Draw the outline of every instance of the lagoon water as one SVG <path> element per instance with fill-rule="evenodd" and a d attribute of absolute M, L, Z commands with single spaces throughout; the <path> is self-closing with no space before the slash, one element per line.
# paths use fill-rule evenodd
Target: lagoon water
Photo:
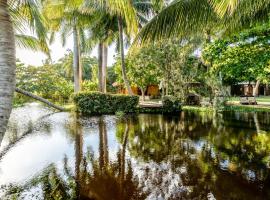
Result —
<path fill-rule="evenodd" d="M 70 113 L 54 113 L 41 105 L 32 103 L 23 107 L 14 109 L 10 121 L 7 133 L 0 138 L 0 199 L 96 199 L 100 200 L 151 199 L 155 200 L 170 199 L 233 199 L 242 200 L 270 199 L 270 114 L 264 113 L 255 113 L 231 112 L 219 114 L 183 112 L 174 116 L 141 114 L 137 115 L 130 115 L 120 119 L 115 116 L 80 117 Z"/>

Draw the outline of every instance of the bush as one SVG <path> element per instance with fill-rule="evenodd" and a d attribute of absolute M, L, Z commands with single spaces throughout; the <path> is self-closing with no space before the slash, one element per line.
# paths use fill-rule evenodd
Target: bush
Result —
<path fill-rule="evenodd" d="M 177 113 L 181 111 L 181 103 L 179 99 L 173 96 L 166 96 L 162 98 L 163 106 L 163 113 Z"/>
<path fill-rule="evenodd" d="M 85 115 L 100 114 L 114 114 L 117 112 L 132 113 L 136 112 L 137 106 L 138 106 L 139 98 L 138 96 L 116 95 L 110 94 L 106 94 L 98 92 L 83 92 L 76 94 L 73 99 L 75 104 L 77 108 L 77 111 Z"/>
<path fill-rule="evenodd" d="M 45 65 L 41 67 L 18 65 L 17 64 L 16 75 L 16 87 L 27 91 L 33 93 L 46 99 L 49 99 L 55 102 L 59 102 L 63 103 L 68 102 L 70 97 L 73 92 L 73 83 L 64 77 L 58 72 L 57 68 L 51 65 Z M 19 101 L 22 99 L 15 99 L 15 101 Z"/>
<path fill-rule="evenodd" d="M 144 107 L 140 107 L 139 109 L 139 113 L 143 113 L 160 114 L 175 114 L 181 112 L 181 103 L 179 99 L 175 97 L 171 96 L 165 96 L 162 101 L 163 103 L 163 107 L 148 107 L 150 108 Z"/>

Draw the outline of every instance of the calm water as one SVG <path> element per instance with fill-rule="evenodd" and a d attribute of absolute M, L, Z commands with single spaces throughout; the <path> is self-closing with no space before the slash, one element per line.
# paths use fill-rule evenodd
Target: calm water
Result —
<path fill-rule="evenodd" d="M 242 200 L 270 199 L 270 114 L 242 113 L 229 113 L 216 115 L 201 113 L 190 113 L 184 112 L 177 116 L 147 115 L 128 116 L 123 119 L 119 119 L 114 116 L 79 118 L 69 113 L 53 113 L 49 110 L 37 104 L 31 104 L 22 108 L 15 109 L 12 114 L 8 132 L 0 138 L 0 199 L 96 199 L 100 200 L 149 199 L 229 199 Z"/>

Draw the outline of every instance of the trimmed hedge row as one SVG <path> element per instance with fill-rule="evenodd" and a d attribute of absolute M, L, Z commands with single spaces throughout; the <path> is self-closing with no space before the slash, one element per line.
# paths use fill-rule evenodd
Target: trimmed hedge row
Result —
<path fill-rule="evenodd" d="M 176 98 L 172 96 L 165 96 L 163 99 L 163 107 L 159 108 L 142 108 L 138 107 L 139 100 L 138 96 L 119 95 L 111 94 L 106 94 L 98 92 L 82 92 L 75 95 L 73 99 L 76 106 L 77 111 L 84 115 L 91 115 L 110 114 L 114 114 L 120 111 L 126 113 L 151 113 L 162 114 L 179 113 L 181 110 L 181 102 Z"/>
<path fill-rule="evenodd" d="M 77 111 L 85 115 L 100 114 L 114 114 L 117 112 L 121 111 L 125 113 L 131 113 L 136 112 L 139 100 L 138 96 L 119 95 L 111 94 L 106 94 L 98 92 L 82 92 L 77 94 L 76 94 L 73 99 L 77 109 Z"/>

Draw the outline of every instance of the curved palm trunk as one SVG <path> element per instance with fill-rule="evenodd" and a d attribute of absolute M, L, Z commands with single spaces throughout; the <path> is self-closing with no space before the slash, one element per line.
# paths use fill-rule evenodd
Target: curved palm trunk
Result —
<path fill-rule="evenodd" d="M 98 86 L 99 92 L 103 92 L 103 80 L 102 82 L 103 76 L 103 43 L 99 43 L 98 46 Z"/>
<path fill-rule="evenodd" d="M 7 124 L 9 119 L 12 107 L 12 103 L 13 95 L 15 88 L 15 71 L 16 67 L 15 60 L 15 50 L 14 33 L 12 24 L 8 10 L 7 0 L 0 0 L 0 135 L 3 135 L 5 133 Z"/>
<path fill-rule="evenodd" d="M 79 92 L 81 88 L 80 73 L 80 65 L 79 44 L 78 31 L 75 25 L 73 28 L 73 60 L 74 82 L 74 91 L 75 93 Z"/>
<path fill-rule="evenodd" d="M 108 48 L 107 44 L 104 43 L 103 48 L 103 56 L 102 71 L 102 78 L 103 92 L 106 93 L 107 91 L 106 83 L 107 75 L 107 68 L 108 52 Z"/>
<path fill-rule="evenodd" d="M 126 73 L 125 59 L 124 50 L 123 28 L 123 22 L 121 17 L 118 17 L 118 23 L 119 35 L 119 39 L 121 55 L 121 60 L 122 74 L 125 85 L 128 91 L 129 96 L 130 95 L 133 95 L 133 93 L 130 86 Z"/>
<path fill-rule="evenodd" d="M 54 108 L 61 111 L 65 111 L 65 109 L 64 108 L 54 104 L 43 98 L 33 94 L 24 90 L 17 88 L 15 90 L 16 92 L 24 95 L 39 101 L 43 103 L 44 103 L 50 107 Z"/>

